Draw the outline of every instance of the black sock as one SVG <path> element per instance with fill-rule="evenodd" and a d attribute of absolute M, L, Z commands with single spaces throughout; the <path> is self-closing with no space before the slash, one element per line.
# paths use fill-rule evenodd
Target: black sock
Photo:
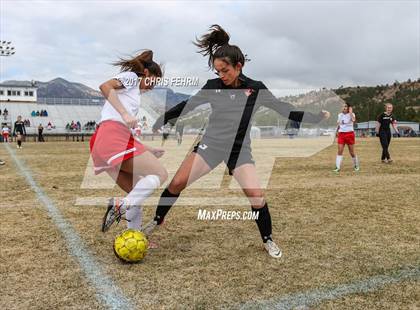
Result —
<path fill-rule="evenodd" d="M 18 146 L 20 147 L 21 145 L 21 141 L 17 141 Z"/>
<path fill-rule="evenodd" d="M 172 206 L 176 201 L 180 194 L 173 194 L 166 188 L 161 195 L 156 211 L 154 219 L 157 223 L 159 225 L 163 222 L 164 218 L 169 211 Z"/>
<path fill-rule="evenodd" d="M 260 208 L 261 209 L 253 208 L 252 206 L 252 211 L 258 213 L 258 219 L 256 219 L 256 222 L 262 239 L 265 244 L 268 240 L 272 240 L 272 225 L 271 218 L 268 207 L 267 203 L 265 203 L 264 207 Z"/>

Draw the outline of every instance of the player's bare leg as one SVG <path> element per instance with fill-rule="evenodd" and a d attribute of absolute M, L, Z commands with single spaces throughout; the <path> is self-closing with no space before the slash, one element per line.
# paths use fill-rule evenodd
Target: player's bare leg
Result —
<path fill-rule="evenodd" d="M 253 212 L 256 212 L 260 213 L 256 222 L 262 238 L 265 248 L 269 255 L 275 258 L 279 258 L 283 255 L 280 249 L 272 239 L 272 226 L 271 217 L 269 212 L 267 203 L 265 201 L 264 196 L 256 170 L 255 165 L 253 164 L 244 164 L 234 169 L 233 175 L 241 187 L 243 191 L 248 198 L 252 207 Z"/>
<path fill-rule="evenodd" d="M 349 152 L 352 158 L 354 171 L 358 172 L 359 171 L 360 171 L 359 161 L 357 155 L 355 154 L 354 145 L 350 145 L 350 143 L 348 146 Z"/>
<path fill-rule="evenodd" d="M 139 208 L 144 200 L 158 187 L 167 179 L 167 172 L 153 154 L 147 151 L 140 155 L 124 161 L 121 166 L 117 177 L 115 179 L 115 172 L 110 172 L 110 173 L 123 190 L 130 192 L 125 199 L 111 198 L 103 221 L 102 230 L 105 232 L 115 221 L 119 221 L 124 213 L 132 206 Z M 141 221 L 138 226 L 137 229 L 141 229 Z"/>
<path fill-rule="evenodd" d="M 148 235 L 152 233 L 156 226 L 162 224 L 165 216 L 181 193 L 185 188 L 197 180 L 211 171 L 211 169 L 201 156 L 199 154 L 192 152 L 186 157 L 167 188 L 163 191 L 156 210 L 156 215 L 154 219 L 145 225 L 145 226 L 142 230 Z"/>

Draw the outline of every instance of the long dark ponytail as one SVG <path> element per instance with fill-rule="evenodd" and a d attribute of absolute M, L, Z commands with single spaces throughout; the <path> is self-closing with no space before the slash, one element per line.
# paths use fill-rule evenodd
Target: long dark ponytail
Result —
<path fill-rule="evenodd" d="M 229 44 L 230 37 L 228 33 L 219 25 L 215 24 L 209 28 L 209 32 L 205 34 L 199 38 L 196 38 L 196 42 L 192 42 L 199 48 L 198 53 L 200 53 L 204 56 L 209 56 L 208 65 L 211 68 L 215 68 L 213 63 L 215 59 L 221 59 L 231 65 L 236 67 L 236 64 L 241 63 L 243 67 L 247 59 L 238 46 Z"/>
<path fill-rule="evenodd" d="M 148 69 L 151 75 L 158 77 L 162 77 L 162 70 L 160 65 L 153 61 L 153 51 L 149 50 L 145 50 L 138 55 L 128 59 L 120 58 L 120 60 L 113 63 L 113 65 L 121 67 L 121 71 L 130 71 L 134 72 L 139 76 L 144 76 L 144 69 Z"/>

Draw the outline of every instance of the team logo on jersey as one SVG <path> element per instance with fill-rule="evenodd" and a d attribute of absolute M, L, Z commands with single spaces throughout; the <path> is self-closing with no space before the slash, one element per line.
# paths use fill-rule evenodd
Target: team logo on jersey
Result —
<path fill-rule="evenodd" d="M 231 94 L 230 96 L 231 100 L 235 100 L 236 95 L 235 94 Z"/>
<path fill-rule="evenodd" d="M 221 89 L 216 89 L 215 92 L 217 93 L 221 93 Z"/>
<path fill-rule="evenodd" d="M 250 88 L 245 91 L 245 94 L 248 98 L 251 94 L 252 96 L 252 94 L 254 91 L 254 90 Z"/>
<path fill-rule="evenodd" d="M 200 149 L 205 150 L 209 147 L 205 144 L 200 144 L 199 147 Z"/>

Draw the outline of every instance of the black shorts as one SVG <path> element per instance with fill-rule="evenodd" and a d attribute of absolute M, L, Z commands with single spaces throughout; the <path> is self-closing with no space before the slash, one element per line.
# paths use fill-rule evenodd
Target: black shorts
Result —
<path fill-rule="evenodd" d="M 212 170 L 216 167 L 222 162 L 224 162 L 228 168 L 230 176 L 232 175 L 234 169 L 239 167 L 242 165 L 250 163 L 251 164 L 256 164 L 252 157 L 251 148 L 243 148 L 239 151 L 229 149 L 227 150 L 221 146 L 217 146 L 200 142 L 194 147 L 193 152 L 199 154 L 209 166 Z"/>

